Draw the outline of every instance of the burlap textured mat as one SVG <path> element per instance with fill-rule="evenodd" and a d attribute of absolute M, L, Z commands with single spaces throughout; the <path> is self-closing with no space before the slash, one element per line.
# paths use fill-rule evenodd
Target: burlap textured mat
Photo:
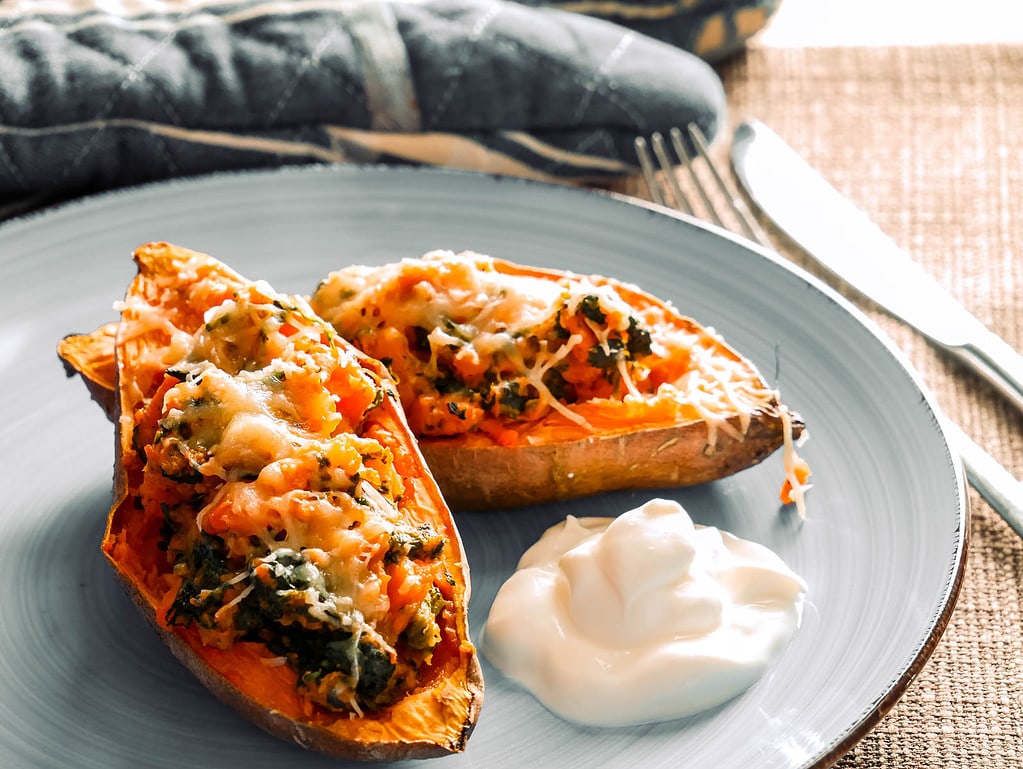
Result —
<path fill-rule="evenodd" d="M 754 48 L 720 68 L 728 91 L 732 124 L 750 115 L 769 124 L 914 256 L 976 315 L 1018 349 L 1023 349 L 1023 46 L 797 49 Z M 1023 542 L 971 488 L 972 519 L 969 558 L 963 587 L 949 626 L 930 659 L 901 699 L 869 735 L 836 762 L 840 769 L 884 767 L 976 767 L 1018 769 L 1023 765 Z M 937 353 L 917 334 L 849 291 L 843 291 L 871 316 L 910 357 L 946 412 L 1018 477 L 1023 477 L 1023 417 L 974 375 Z M 775 232 L 778 250 L 819 274 L 796 247 Z M 727 154 L 724 139 L 713 148 L 717 156 Z"/>

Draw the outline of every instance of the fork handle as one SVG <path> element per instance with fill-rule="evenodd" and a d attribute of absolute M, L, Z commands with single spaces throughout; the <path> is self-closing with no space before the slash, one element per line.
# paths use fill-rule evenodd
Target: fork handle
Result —
<path fill-rule="evenodd" d="M 982 328 L 972 335 L 971 340 L 963 344 L 946 346 L 950 353 L 974 370 L 1023 414 L 1023 357 L 1001 337 L 985 328 Z"/>
<path fill-rule="evenodd" d="M 996 460 L 970 438 L 954 423 L 946 421 L 945 427 L 953 447 L 960 455 L 967 478 L 971 484 L 1018 535 L 1023 537 L 1023 484 L 1010 473 Z"/>

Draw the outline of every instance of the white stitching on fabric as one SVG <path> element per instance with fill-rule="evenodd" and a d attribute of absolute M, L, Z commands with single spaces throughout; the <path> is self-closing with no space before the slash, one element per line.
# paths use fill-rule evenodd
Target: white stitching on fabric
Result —
<path fill-rule="evenodd" d="M 609 130 L 605 128 L 593 128 L 587 130 L 581 141 L 577 141 L 574 146 L 574 151 L 587 156 L 589 149 L 599 146 L 603 149 L 603 156 L 610 156 L 623 161 L 629 156 L 623 157 L 619 152 Z M 630 161 L 628 167 L 635 168 L 635 161 Z M 546 168 L 553 168 L 555 164 L 550 164 Z"/>
<path fill-rule="evenodd" d="M 504 8 L 497 2 L 491 4 L 490 8 L 472 27 L 466 47 L 457 61 L 455 71 L 451 78 L 448 86 L 425 124 L 432 125 L 445 113 L 452 101 L 475 48 L 488 28 L 499 15 Z"/>
<path fill-rule="evenodd" d="M 330 59 L 323 57 L 324 50 L 316 63 L 332 75 L 332 81 L 343 89 L 347 95 L 368 110 L 368 106 L 364 94 L 350 80 L 346 73 L 340 70 L 331 63 Z M 239 27 L 231 26 L 231 35 L 267 44 L 265 39 Z M 277 50 L 288 55 L 293 59 L 305 58 L 305 55 L 275 41 L 274 45 Z M 341 24 L 337 24 L 337 31 L 342 34 L 348 34 Z"/>
<path fill-rule="evenodd" d="M 616 91 L 602 87 L 597 83 L 593 90 L 618 108 L 636 124 L 634 130 L 641 132 L 647 132 L 649 127 L 642 114 L 631 101 L 618 98 Z M 544 65 L 550 71 L 559 71 L 572 73 L 575 84 L 585 88 L 586 83 L 568 66 L 555 67 L 549 59 L 538 57 L 533 60 L 537 64 Z M 530 51 L 521 42 L 510 38 L 502 37 L 493 39 L 492 45 L 500 44 L 510 47 L 520 54 L 525 54 Z"/>
<path fill-rule="evenodd" d="M 118 87 L 119 92 L 126 82 L 137 80 L 139 77 L 144 78 L 146 82 L 151 88 L 150 92 L 168 117 L 176 124 L 180 124 L 184 122 L 171 101 L 166 98 L 160 85 L 154 80 L 145 74 L 140 68 L 135 71 L 131 71 Z M 74 43 L 80 46 L 96 52 L 125 68 L 131 67 L 130 62 L 116 56 L 114 52 L 89 45 L 75 38 Z M 157 43 L 151 55 L 145 58 L 142 68 L 152 61 L 159 49 L 167 46 L 172 38 L 176 35 L 176 30 L 167 38 Z"/>
<path fill-rule="evenodd" d="M 141 59 L 131 66 L 114 91 L 95 116 L 95 120 L 104 121 L 114 107 L 118 100 L 125 92 L 128 84 L 144 76 L 143 70 L 156 56 L 160 51 L 167 47 L 177 32 L 171 32 L 151 48 Z M 72 172 L 78 168 L 95 146 L 99 138 L 104 132 L 104 126 L 102 126 L 87 140 L 78 154 L 64 169 L 62 180 L 69 178 Z M 155 145 L 159 150 L 173 172 L 177 167 L 165 143 L 158 139 Z M 126 62 L 121 61 L 108 52 L 89 47 L 123 66 L 127 66 Z M 168 114 L 180 124 L 180 119 L 172 109 Z M 154 83 L 146 77 L 146 82 L 155 94 Z M 166 101 L 157 96 L 162 106 L 168 106 Z"/>
<path fill-rule="evenodd" d="M 503 3 L 495 2 L 481 9 L 481 14 L 474 22 L 440 100 L 432 111 L 430 123 L 437 123 L 450 110 L 474 54 L 481 44 L 513 51 L 536 66 L 539 72 L 554 73 L 584 90 L 576 106 L 573 122 L 578 121 L 598 96 L 617 108 L 637 125 L 635 130 L 643 132 L 647 122 L 634 102 L 608 82 L 608 74 L 631 45 L 635 33 L 624 33 L 606 57 L 596 73 L 586 74 L 517 39 L 492 31 L 493 24 L 505 7 Z M 106 51 L 97 50 L 125 68 L 124 77 L 96 115 L 97 129 L 64 172 L 64 179 L 88 157 L 105 129 L 117 123 L 106 119 L 131 83 L 143 78 L 148 90 L 167 115 L 179 125 L 183 122 L 159 83 L 144 72 L 158 54 L 172 42 L 180 28 L 211 23 L 230 24 L 255 17 L 245 14 L 215 17 L 206 13 L 201 20 L 195 15 L 179 19 L 166 36 L 133 65 Z M 266 118 L 268 125 L 279 118 L 311 66 L 320 66 L 355 101 L 363 105 L 375 116 L 357 81 L 346 71 L 337 67 L 325 53 L 339 36 L 348 33 L 339 20 L 343 18 L 343 2 L 314 2 L 309 5 L 327 6 L 331 25 L 312 53 L 299 52 L 278 41 L 269 41 L 247 29 L 232 26 L 230 34 L 273 45 L 280 52 L 294 60 L 301 58 L 301 66 Z M 578 137 L 571 144 L 578 153 L 599 145 L 617 151 L 609 129 L 595 125 L 575 127 Z M 174 173 L 177 169 L 166 140 L 150 131 L 154 144 Z M 0 158 L 21 178 L 16 167 L 0 145 Z M 282 3 L 269 3 L 259 8 L 282 7 Z M 533 130 L 543 135 L 543 128 L 534 126 Z M 567 126 L 566 139 L 574 131 Z M 558 164 L 551 162 L 545 165 L 552 169 Z M 294 5 L 307 5 L 300 0 Z"/>
<path fill-rule="evenodd" d="M 578 104 L 572 119 L 573 123 L 579 121 L 592 101 L 592 97 L 602 82 L 606 82 L 608 73 L 635 40 L 636 34 L 632 32 L 624 33 L 614 48 L 596 70 L 590 80 L 585 86 L 585 91 Z"/>
<path fill-rule="evenodd" d="M 331 43 L 344 33 L 337 21 L 332 20 L 330 26 L 326 31 L 311 53 L 303 57 L 291 81 L 283 90 L 277 102 L 267 115 L 263 124 L 267 127 L 272 126 L 293 96 L 299 84 L 309 69 L 320 63 L 323 55 Z M 283 51 L 283 46 L 278 48 Z M 293 54 L 290 50 L 286 53 Z"/>
<path fill-rule="evenodd" d="M 17 30 L 30 23 L 58 32 L 72 32 L 91 26 L 112 25 L 137 31 L 165 29 L 167 36 L 159 45 L 165 45 L 179 32 L 187 28 L 207 25 L 223 25 L 229 27 L 232 35 L 266 43 L 266 40 L 238 26 L 249 21 L 283 16 L 290 17 L 309 12 L 323 12 L 323 17 L 332 19 L 332 30 L 338 33 L 347 32 L 339 22 L 343 17 L 342 4 L 334 0 L 295 0 L 295 2 L 279 3 L 271 2 L 237 12 L 228 12 L 220 15 L 204 10 L 174 18 L 136 19 L 129 21 L 106 14 L 94 14 L 71 23 L 60 26 L 37 20 L 8 25 L 0 25 L 0 34 Z M 300 56 L 304 67 L 267 118 L 268 123 L 278 117 L 297 87 L 302 74 L 311 64 L 321 64 L 335 76 L 334 80 L 349 96 L 368 109 L 364 95 L 343 73 L 319 58 L 329 43 L 330 29 L 313 55 L 298 52 L 280 43 L 273 43 L 277 50 L 297 60 Z M 169 109 L 167 113 L 179 123 L 183 122 Z M 114 58 L 109 52 L 92 48 L 103 55 Z M 163 106 L 170 107 L 165 99 L 160 101 Z M 113 101 L 104 108 L 112 109 Z"/>
<path fill-rule="evenodd" d="M 619 97 L 619 92 L 598 81 L 586 82 L 577 71 L 566 65 L 559 65 L 541 52 L 529 48 L 519 40 L 496 34 L 487 41 L 491 47 L 504 46 L 550 72 L 556 72 L 560 76 L 568 76 L 579 87 L 587 90 L 584 103 L 576 111 L 577 117 L 587 108 L 594 94 L 598 94 L 619 109 L 635 124 L 634 131 L 640 133 L 648 132 L 650 127 L 641 110 L 637 108 L 634 102 Z M 458 60 L 458 71 L 453 75 L 441 100 L 430 113 L 423 126 L 427 130 L 433 128 L 449 107 L 475 46 L 483 34 L 500 13 L 501 8 L 494 8 L 474 25 L 470 38 L 471 44 Z M 616 57 L 614 52 L 623 46 L 621 38 L 604 63 L 609 69 L 624 52 L 624 48 Z M 629 38 L 630 46 L 637 34 L 626 30 L 622 36 Z"/>

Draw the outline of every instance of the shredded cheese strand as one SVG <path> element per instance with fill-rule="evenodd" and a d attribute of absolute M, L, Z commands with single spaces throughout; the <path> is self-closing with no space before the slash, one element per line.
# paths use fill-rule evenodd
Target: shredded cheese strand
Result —
<path fill-rule="evenodd" d="M 582 335 L 573 334 L 558 350 L 550 354 L 551 358 L 545 363 L 538 362 L 532 369 L 527 369 L 526 379 L 537 389 L 542 401 L 560 414 L 574 423 L 591 431 L 594 429 L 585 418 L 570 409 L 554 396 L 543 381 L 543 376 L 554 366 L 568 355 L 572 349 L 583 341 Z M 545 345 L 544 352 L 548 352 Z"/>
<path fill-rule="evenodd" d="M 800 481 L 796 469 L 802 462 L 795 449 L 791 417 L 787 408 L 783 406 L 779 408 L 783 427 L 783 464 L 786 480 L 790 486 L 789 495 L 796 507 L 800 520 L 805 519 L 806 513 L 805 494 L 813 485 Z"/>
<path fill-rule="evenodd" d="M 214 614 L 214 618 L 219 621 L 225 613 L 245 599 L 254 589 L 254 585 L 250 584 L 233 599 L 229 602 L 221 606 Z"/>

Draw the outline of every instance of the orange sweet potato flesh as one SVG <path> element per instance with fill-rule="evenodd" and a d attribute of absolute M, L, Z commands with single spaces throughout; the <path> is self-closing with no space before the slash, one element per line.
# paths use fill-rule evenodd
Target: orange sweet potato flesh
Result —
<path fill-rule="evenodd" d="M 446 538 L 442 564 L 450 578 L 450 605 L 438 618 L 443 637 L 409 693 L 393 704 L 359 717 L 313 704 L 298 693 L 296 672 L 290 666 L 267 664 L 272 655 L 262 644 L 245 639 L 222 648 L 205 644 L 195 627 L 169 623 L 167 610 L 174 578 L 160 539 L 161 512 L 140 506 L 143 462 L 135 432 L 164 377 L 158 347 L 168 342 L 167 332 L 155 328 L 139 331 L 122 322 L 117 330 L 115 423 L 117 427 L 114 500 L 101 548 L 131 597 L 177 658 L 218 697 L 270 733 L 301 746 L 356 760 L 392 760 L 438 756 L 463 750 L 478 717 L 484 692 L 481 669 L 468 633 L 466 611 L 470 589 L 468 571 L 452 516 L 410 433 L 403 414 L 394 397 L 384 397 L 379 406 L 369 408 L 360 430 L 378 437 L 389 447 L 406 486 L 399 507 L 412 521 L 429 523 Z M 203 322 L 204 310 L 251 283 L 212 258 L 163 243 L 152 243 L 139 248 L 134 255 L 139 271 L 128 291 L 126 306 L 148 305 L 188 334 Z M 353 350 L 361 365 L 386 387 L 391 386 L 386 372 L 377 362 Z M 205 284 L 219 286 L 219 291 L 190 292 L 189 279 L 197 274 L 214 278 Z M 109 376 L 109 366 L 99 365 L 87 369 L 100 377 Z M 94 360 L 79 347 L 74 350 L 78 362 Z M 89 341 L 109 342 L 108 331 L 102 330 Z"/>
<path fill-rule="evenodd" d="M 585 430 L 554 411 L 533 422 L 511 421 L 497 425 L 497 429 L 442 436 L 417 433 L 420 448 L 449 505 L 456 509 L 498 508 L 546 502 L 614 490 L 689 486 L 720 479 L 757 464 L 783 446 L 786 420 L 796 438 L 805 427 L 800 415 L 786 409 L 752 363 L 716 335 L 656 297 L 634 286 L 604 276 L 584 276 L 596 286 L 611 287 L 635 309 L 662 312 L 679 333 L 699 336 L 712 356 L 733 363 L 743 374 L 747 389 L 764 393 L 763 402 L 746 413 L 720 414 L 732 430 L 714 429 L 697 413 L 608 398 L 572 406 L 593 428 Z M 105 408 L 111 380 L 103 358 L 110 358 L 109 329 L 101 328 L 87 335 L 69 336 L 59 352 L 69 370 L 83 374 L 96 401 Z M 493 258 L 494 269 L 509 276 L 558 281 L 573 275 L 564 271 L 526 266 Z M 372 356 L 380 353 L 330 317 L 330 297 L 320 296 L 324 283 L 311 298 L 314 306 L 356 345 Z M 407 414 L 416 415 L 416 396 L 398 388 Z M 386 306 L 380 308 L 386 321 Z"/>
<path fill-rule="evenodd" d="M 756 464 L 782 447 L 787 423 L 796 438 L 804 428 L 803 420 L 784 406 L 753 365 L 716 334 L 640 288 L 608 277 L 526 266 L 469 252 L 457 255 L 437 251 L 421 260 L 405 260 L 413 266 L 394 279 L 388 293 L 375 295 L 376 306 L 382 308 L 381 320 L 391 322 L 387 308 L 414 301 L 418 283 L 431 282 L 428 296 L 443 282 L 462 290 L 463 259 L 516 281 L 526 278 L 549 282 L 582 281 L 593 290 L 611 289 L 640 317 L 657 318 L 674 336 L 697 339 L 704 358 L 712 358 L 738 372 L 743 390 L 753 394 L 745 409 L 716 414 L 726 424 L 710 425 L 695 408 L 658 401 L 654 398 L 593 397 L 567 407 L 589 426 L 581 426 L 552 409 L 536 420 L 484 417 L 482 428 L 448 435 L 430 433 L 421 426 L 446 419 L 443 413 L 419 419 L 424 399 L 412 389 L 420 363 L 404 346 L 400 335 L 383 335 L 359 319 L 374 312 L 345 312 L 351 282 L 332 283 L 333 274 L 321 283 L 311 299 L 312 306 L 343 335 L 369 354 L 382 359 L 410 361 L 411 371 L 392 366 L 406 411 L 423 453 L 447 499 L 453 508 L 494 508 L 546 502 L 613 490 L 689 486 L 723 478 Z M 649 364 L 654 367 L 677 376 L 682 364 L 669 359 Z M 440 278 L 438 263 L 428 257 L 449 261 L 452 277 Z M 464 324 L 468 316 L 449 319 Z M 493 306 L 482 309 L 481 316 L 490 313 Z M 376 285 L 376 274 L 365 280 Z"/>

